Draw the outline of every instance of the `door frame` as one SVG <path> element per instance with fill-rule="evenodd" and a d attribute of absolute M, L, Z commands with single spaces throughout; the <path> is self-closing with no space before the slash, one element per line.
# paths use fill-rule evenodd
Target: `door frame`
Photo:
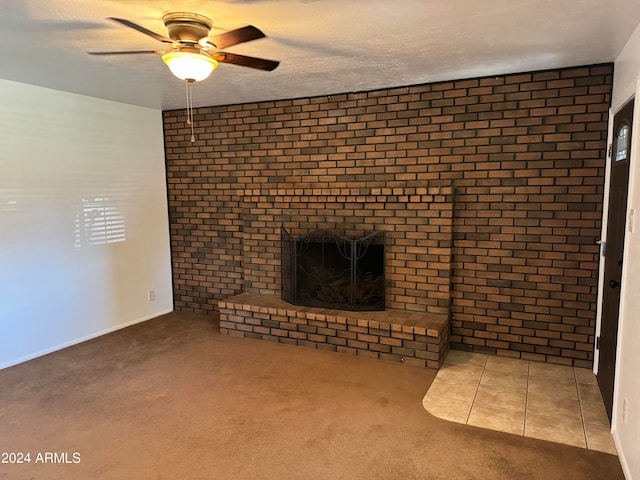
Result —
<path fill-rule="evenodd" d="M 606 146 L 606 157 L 602 213 L 599 256 L 599 269 L 597 291 L 596 316 L 596 321 L 594 343 L 594 350 L 593 373 L 597 376 L 599 365 L 599 350 L 596 339 L 600 336 L 601 327 L 604 286 L 604 273 L 605 259 L 602 254 L 603 250 L 603 242 L 605 242 L 607 237 L 609 198 L 612 150 L 608 147 L 613 143 L 613 124 L 615 113 L 610 107 L 609 111 L 607 141 Z M 629 97 L 618 109 L 619 111 L 630 99 Z"/>
<path fill-rule="evenodd" d="M 623 101 L 615 111 L 609 110 L 607 145 L 603 200 L 603 210 L 600 241 L 605 242 L 607 237 L 609 196 L 612 159 L 609 147 L 613 141 L 613 123 L 615 115 L 632 99 L 636 99 L 633 112 L 634 123 L 632 129 L 632 138 L 627 198 L 631 197 L 630 192 L 634 191 L 634 183 L 636 164 L 640 159 L 640 142 L 638 128 L 638 121 L 640 121 L 640 78 L 637 78 L 635 92 Z M 602 255 L 602 244 L 601 244 L 599 260 L 599 269 L 597 293 L 595 338 L 600 337 L 602 316 L 602 307 L 604 288 L 604 271 L 605 259 Z M 616 361 L 614 377 L 613 407 L 612 412 L 611 427 L 612 433 L 615 429 L 617 418 L 618 392 L 619 370 L 620 364 Z M 620 300 L 619 311 L 622 312 L 626 296 L 626 280 L 628 267 L 628 262 L 623 262 L 622 269 L 622 277 L 620 291 Z M 616 348 L 616 360 L 619 359 L 621 346 L 620 336 L 624 328 L 624 317 L 618 316 L 618 340 Z M 593 373 L 597 375 L 599 364 L 599 349 L 597 349 L 594 340 L 594 352 Z M 628 233 L 629 214 L 633 204 L 628 200 L 625 215 L 625 228 Z M 625 234 L 623 251 L 628 251 L 628 245 L 631 235 Z M 640 227 L 640 219 L 635 219 L 634 226 L 636 230 Z M 639 211 L 633 213 L 638 216 Z"/>

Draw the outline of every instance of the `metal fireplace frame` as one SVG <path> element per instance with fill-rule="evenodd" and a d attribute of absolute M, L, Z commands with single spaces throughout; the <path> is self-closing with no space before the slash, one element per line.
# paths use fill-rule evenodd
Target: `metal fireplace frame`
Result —
<path fill-rule="evenodd" d="M 324 230 L 316 229 L 305 235 L 294 237 L 282 225 L 281 230 L 281 295 L 282 299 L 292 304 L 316 307 L 357 311 L 368 311 L 385 310 L 385 231 L 374 232 L 360 238 L 352 238 L 341 235 L 332 230 Z M 323 259 L 324 264 L 324 244 L 335 245 L 342 258 L 349 261 L 349 267 L 337 273 L 333 278 L 331 269 L 327 270 L 330 279 L 335 281 L 322 286 L 330 287 L 345 276 L 345 272 L 349 271 L 349 299 L 345 303 L 335 302 L 324 302 L 310 297 L 306 298 L 299 291 L 298 273 L 301 268 L 306 276 L 318 278 L 313 272 L 306 272 L 298 261 L 306 252 L 312 243 L 322 245 Z M 372 272 L 360 272 L 360 263 L 372 245 L 382 246 L 381 263 L 381 273 L 377 276 Z M 367 282 L 371 285 L 375 285 L 375 295 L 373 303 L 365 304 L 357 297 L 358 289 L 358 281 Z"/>

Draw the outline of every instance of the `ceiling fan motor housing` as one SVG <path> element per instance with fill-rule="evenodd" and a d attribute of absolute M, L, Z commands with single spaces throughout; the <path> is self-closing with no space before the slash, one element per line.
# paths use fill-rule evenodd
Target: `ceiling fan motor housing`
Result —
<path fill-rule="evenodd" d="M 212 20 L 205 16 L 193 13 L 183 12 L 177 12 L 173 13 L 169 13 L 163 16 L 163 22 L 167 29 L 169 37 L 175 41 L 190 43 L 197 43 L 202 39 L 208 37 L 213 24 Z"/>

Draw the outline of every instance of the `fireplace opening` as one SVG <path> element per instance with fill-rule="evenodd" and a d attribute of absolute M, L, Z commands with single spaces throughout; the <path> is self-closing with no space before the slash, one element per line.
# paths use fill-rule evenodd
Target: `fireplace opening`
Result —
<path fill-rule="evenodd" d="M 281 233 L 281 265 L 282 299 L 290 303 L 297 305 L 360 311 L 385 309 L 385 280 L 384 275 L 385 251 L 385 232 L 375 232 L 358 239 L 350 238 L 329 230 L 315 230 L 305 235 L 294 237 L 282 226 Z"/>

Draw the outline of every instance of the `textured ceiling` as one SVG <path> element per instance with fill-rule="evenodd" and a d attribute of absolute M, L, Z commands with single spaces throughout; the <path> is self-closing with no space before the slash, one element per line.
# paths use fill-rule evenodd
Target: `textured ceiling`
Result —
<path fill-rule="evenodd" d="M 251 24 L 263 30 L 268 38 L 228 48 L 229 52 L 280 60 L 280 66 L 273 72 L 262 72 L 223 63 L 208 79 L 194 86 L 194 105 L 203 106 L 322 95 L 438 81 L 613 61 L 640 20 L 640 0 L 227 0 L 0 0 L 0 78 L 160 109 L 184 108 L 184 85 L 171 74 L 158 55 L 95 57 L 85 53 L 92 50 L 142 50 L 162 48 L 161 44 L 140 33 L 104 19 L 108 17 L 123 17 L 166 36 L 161 16 L 170 11 L 198 12 L 215 20 L 213 34 Z"/>

